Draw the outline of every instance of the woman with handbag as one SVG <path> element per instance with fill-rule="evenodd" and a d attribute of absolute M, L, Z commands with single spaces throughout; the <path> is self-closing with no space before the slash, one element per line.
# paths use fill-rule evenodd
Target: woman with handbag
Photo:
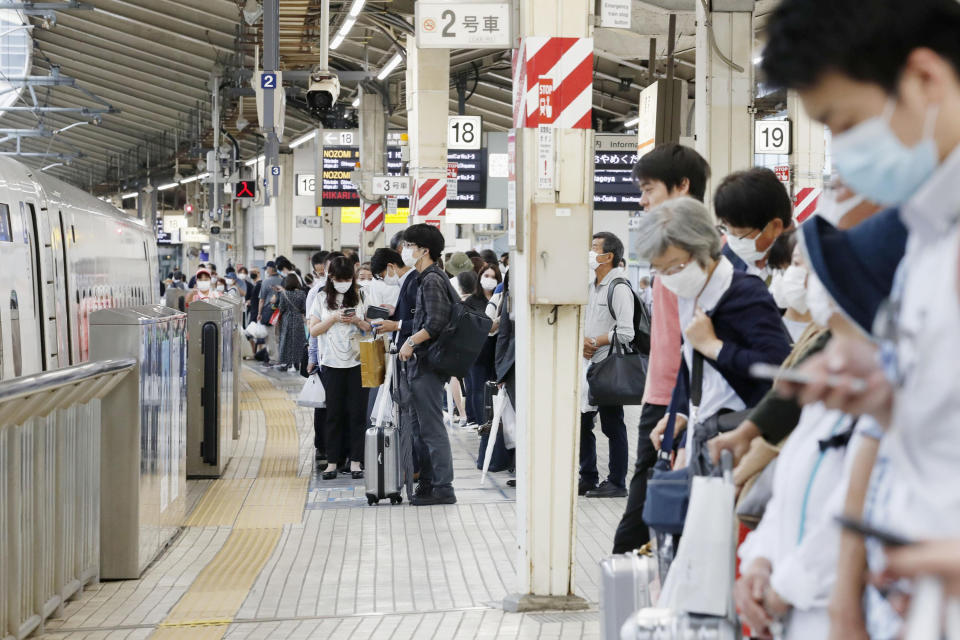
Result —
<path fill-rule="evenodd" d="M 354 479 L 364 478 L 361 466 L 364 456 L 365 417 L 368 392 L 362 385 L 359 346 L 360 335 L 371 330 L 371 325 L 364 319 L 365 309 L 356 280 L 353 262 L 345 257 L 337 257 L 327 266 L 327 282 L 316 297 L 310 312 L 310 334 L 321 338 L 322 344 L 320 348 L 323 382 L 326 389 L 326 426 L 325 433 L 327 466 L 322 476 L 325 481 L 337 478 L 337 463 L 342 457 L 341 447 L 347 434 L 351 474 Z"/>
<path fill-rule="evenodd" d="M 304 330 L 304 321 L 306 294 L 300 285 L 300 281 L 296 274 L 290 273 L 284 278 L 283 289 L 278 294 L 278 308 L 280 312 L 279 329 L 279 352 L 277 369 L 283 371 L 294 369 L 300 365 L 306 345 L 306 336 Z"/>
<path fill-rule="evenodd" d="M 678 296 L 679 319 L 684 335 L 681 366 L 668 412 L 676 414 L 676 432 L 681 433 L 691 420 L 694 425 L 725 413 L 742 411 L 755 405 L 771 387 L 771 382 L 752 378 L 748 371 L 754 363 L 780 364 L 790 352 L 790 338 L 783 326 L 780 313 L 763 280 L 736 270 L 721 252 L 721 238 L 706 207 L 694 198 L 681 198 L 665 202 L 641 218 L 637 251 L 640 259 L 649 261 L 663 285 Z M 668 421 L 667 415 L 652 432 L 651 441 L 659 449 Z"/>

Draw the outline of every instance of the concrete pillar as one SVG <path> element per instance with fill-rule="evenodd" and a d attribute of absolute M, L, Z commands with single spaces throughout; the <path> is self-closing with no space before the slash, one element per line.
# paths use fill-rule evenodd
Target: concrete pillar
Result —
<path fill-rule="evenodd" d="M 696 148 L 710 164 L 712 177 L 707 189 L 706 198 L 708 202 L 712 199 L 713 186 L 729 173 L 753 167 L 753 101 L 754 71 L 752 56 L 754 39 L 752 11 L 722 12 L 717 11 L 705 12 L 701 2 L 697 2 L 696 59 Z M 716 48 L 711 43 L 710 33 L 711 28 Z M 737 65 L 741 70 L 734 69 L 729 63 Z"/>
<path fill-rule="evenodd" d="M 795 196 L 801 188 L 810 187 L 821 189 L 823 185 L 823 177 L 825 165 L 825 126 L 811 119 L 803 107 L 797 92 L 789 91 L 787 100 L 788 116 L 791 122 L 792 144 L 792 152 L 790 156 L 791 177 Z"/>
<path fill-rule="evenodd" d="M 593 134 L 591 129 L 553 128 L 555 178 L 552 188 L 538 189 L 538 131 L 534 128 L 517 128 L 517 202 L 518 234 L 516 252 L 511 256 L 510 285 L 516 310 L 517 486 L 518 566 L 517 593 L 504 599 L 505 610 L 587 609 L 587 601 L 574 594 L 574 569 L 576 558 L 576 514 L 583 306 L 587 293 L 587 253 L 589 249 L 593 190 L 592 176 Z M 532 0 L 519 4 L 521 37 L 589 37 L 593 0 Z M 564 274 L 562 284 L 577 302 L 554 304 L 540 295 L 535 279 L 541 261 L 551 260 L 560 255 L 573 275 Z M 549 232 L 563 225 L 571 214 L 583 217 L 582 232 L 573 235 Z M 529 88 L 535 87 L 538 79 L 528 79 Z"/>
<path fill-rule="evenodd" d="M 276 242 L 276 255 L 283 255 L 289 258 L 292 254 L 294 221 L 293 212 L 293 200 L 295 193 L 294 157 L 291 150 L 279 155 L 278 165 L 280 169 L 280 173 L 278 181 L 279 185 L 276 201 L 276 223 L 277 227 Z"/>
<path fill-rule="evenodd" d="M 380 201 L 385 208 L 382 198 L 372 196 L 372 178 L 376 175 L 386 175 L 386 132 L 387 122 L 385 109 L 379 94 L 366 93 L 361 90 L 359 96 L 360 159 L 362 179 L 361 192 L 371 197 L 369 202 Z M 361 229 L 360 255 L 362 260 L 369 260 L 375 249 L 387 245 L 385 234 L 385 227 L 372 232 Z M 364 221 L 363 209 L 361 211 L 361 226 Z M 361 202 L 361 210 L 365 203 Z"/>
<path fill-rule="evenodd" d="M 416 198 L 417 191 L 428 182 L 439 179 L 445 185 L 447 163 L 446 126 L 449 109 L 449 81 L 450 51 L 446 49 L 417 49 L 415 35 L 408 35 L 406 43 L 407 53 L 406 81 L 408 116 L 408 132 L 411 151 L 410 171 L 414 192 L 411 201 L 417 200 L 416 210 L 411 211 L 412 223 L 432 222 L 440 224 L 442 216 L 425 217 L 428 205 L 439 204 L 433 211 L 446 211 L 445 201 L 436 202 L 435 191 L 422 198 Z"/>

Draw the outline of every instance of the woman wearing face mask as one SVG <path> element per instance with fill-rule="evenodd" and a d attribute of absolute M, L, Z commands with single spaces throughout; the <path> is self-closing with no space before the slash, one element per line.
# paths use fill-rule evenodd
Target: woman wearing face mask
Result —
<path fill-rule="evenodd" d="M 199 269 L 195 276 L 195 287 L 186 295 L 185 304 L 188 305 L 196 300 L 207 300 L 216 297 L 210 272 L 205 269 Z"/>
<path fill-rule="evenodd" d="M 714 204 L 717 217 L 726 228 L 725 232 L 727 245 L 724 252 L 736 269 L 755 275 L 766 281 L 771 274 L 771 270 L 785 269 L 791 264 L 792 248 L 789 239 L 794 230 L 792 218 L 792 203 L 786 189 L 773 172 L 767 168 L 756 167 L 751 169 L 730 174 L 718 186 L 714 199 Z"/>
<path fill-rule="evenodd" d="M 776 277 L 771 287 L 771 292 L 779 308 L 786 309 L 783 318 L 784 325 L 790 334 L 793 344 L 797 343 L 810 324 L 811 318 L 807 301 L 807 272 L 805 259 L 801 248 L 792 238 L 791 243 L 795 245 L 791 265 Z"/>
<path fill-rule="evenodd" d="M 363 478 L 362 464 L 364 449 L 365 421 L 368 391 L 362 387 L 359 348 L 358 343 L 361 333 L 372 330 L 370 324 L 364 319 L 365 309 L 355 278 L 354 262 L 342 256 L 331 261 L 327 268 L 327 282 L 316 298 L 311 310 L 310 335 L 321 337 L 320 353 L 323 379 L 327 398 L 327 417 L 325 434 L 327 465 L 322 477 L 327 481 L 337 477 L 337 461 L 341 459 L 341 446 L 344 440 L 343 425 L 348 430 L 350 468 L 353 479 Z"/>
<path fill-rule="evenodd" d="M 778 309 L 764 283 L 756 278 L 735 270 L 729 260 L 721 254 L 721 241 L 711 216 L 702 203 L 686 197 L 666 202 L 642 217 L 637 252 L 640 259 L 649 261 L 664 285 L 678 296 L 679 319 L 684 335 L 681 366 L 668 413 L 651 433 L 651 442 L 659 449 L 670 412 L 677 414 L 676 429 L 681 432 L 691 419 L 694 426 L 718 414 L 742 410 L 755 405 L 771 387 L 770 382 L 754 379 L 749 374 L 750 366 L 756 363 L 780 364 L 791 350 Z M 693 416 L 690 396 L 693 383 L 702 388 L 701 401 Z M 702 359 L 702 377 L 699 382 L 691 379 L 695 361 Z"/>

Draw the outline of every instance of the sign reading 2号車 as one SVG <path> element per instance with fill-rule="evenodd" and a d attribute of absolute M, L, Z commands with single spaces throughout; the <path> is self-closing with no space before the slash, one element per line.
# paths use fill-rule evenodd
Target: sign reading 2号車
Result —
<path fill-rule="evenodd" d="M 420 48 L 513 48 L 511 22 L 511 4 L 507 2 L 452 2 L 448 0 L 419 0 L 415 5 L 415 12 L 417 43 Z"/>

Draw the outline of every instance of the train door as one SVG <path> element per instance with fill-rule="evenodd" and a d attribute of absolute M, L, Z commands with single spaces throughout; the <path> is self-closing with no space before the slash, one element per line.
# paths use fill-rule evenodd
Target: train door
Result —
<path fill-rule="evenodd" d="M 26 203 L 29 214 L 26 224 L 28 245 L 29 245 L 33 286 L 34 315 L 39 336 L 40 360 L 42 370 L 56 369 L 58 353 L 56 335 L 56 323 L 54 297 L 54 286 L 52 248 L 49 242 L 50 236 L 45 216 L 38 216 L 36 205 L 30 201 Z"/>
<path fill-rule="evenodd" d="M 52 254 L 54 269 L 54 306 L 55 312 L 54 321 L 57 339 L 57 367 L 65 367 L 72 364 L 73 342 L 71 330 L 71 320 L 68 285 L 68 265 L 67 256 L 68 238 L 62 212 L 48 211 L 50 235 L 50 247 Z"/>

